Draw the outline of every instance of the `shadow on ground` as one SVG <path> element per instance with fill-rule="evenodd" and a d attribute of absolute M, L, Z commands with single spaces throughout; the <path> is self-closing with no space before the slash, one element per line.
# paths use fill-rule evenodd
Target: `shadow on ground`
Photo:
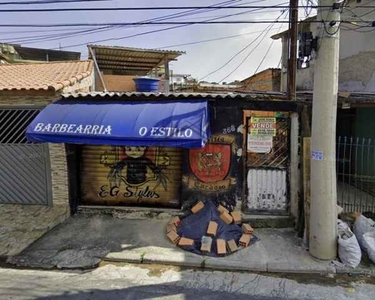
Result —
<path fill-rule="evenodd" d="M 240 271 L 279 272 L 306 273 L 320 273 L 353 272 L 353 269 L 348 270 L 344 267 L 333 266 L 328 262 L 313 260 L 303 245 L 301 240 L 292 228 L 278 229 L 274 228 L 262 229 L 255 229 L 255 234 L 261 240 L 246 248 L 224 257 L 210 257 L 198 255 L 185 251 L 171 243 L 166 236 L 166 225 L 169 220 L 145 219 L 140 220 L 115 218 L 107 215 L 77 215 L 69 219 L 46 234 L 19 255 L 8 258 L 7 262 L 16 266 L 49 269 L 56 267 L 60 269 L 88 269 L 97 267 L 103 259 L 110 262 L 144 263 L 193 267 L 203 267 L 207 269 L 233 270 Z M 355 270 L 362 272 L 375 272 L 375 268 L 363 264 Z"/>
<path fill-rule="evenodd" d="M 89 268 L 96 267 L 107 254 L 111 252 L 120 252 L 126 250 L 131 250 L 151 245 L 158 247 L 171 247 L 170 243 L 165 236 L 165 228 L 168 221 L 154 220 L 140 220 L 118 219 L 111 216 L 74 216 L 62 224 L 56 227 L 26 249 L 19 255 L 9 258 L 7 262 L 17 266 L 28 267 L 34 267 L 48 269 L 56 267 L 61 268 Z"/>
<path fill-rule="evenodd" d="M 199 289 L 180 287 L 175 284 L 159 284 L 157 285 L 152 285 L 131 287 L 123 289 L 109 290 L 103 290 L 95 289 L 87 291 L 74 293 L 66 293 L 53 296 L 37 298 L 40 300 L 51 300 L 55 299 L 64 300 L 104 300 L 102 299 L 111 300 L 120 300 L 118 299 L 127 300 L 125 299 L 133 300 L 156 299 L 177 299 L 192 300 L 201 299 L 220 300 L 224 299 L 231 300 L 273 300 L 284 299 L 286 298 L 278 297 L 252 296 L 247 294 L 241 294 L 233 292 L 229 292 L 213 291 L 209 289 Z M 288 300 L 292 300 L 294 299 L 288 298 Z"/>

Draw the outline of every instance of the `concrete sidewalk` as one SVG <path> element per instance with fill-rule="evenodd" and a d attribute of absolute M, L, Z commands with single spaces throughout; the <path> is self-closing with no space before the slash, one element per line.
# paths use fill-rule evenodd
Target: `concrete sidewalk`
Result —
<path fill-rule="evenodd" d="M 51 231 L 19 255 L 8 258 L 8 262 L 19 266 L 45 268 L 91 268 L 96 266 L 103 260 L 121 262 L 166 264 L 190 267 L 199 267 L 213 269 L 247 271 L 310 273 L 356 273 L 375 274 L 375 265 L 363 264 L 356 269 L 336 267 L 329 262 L 317 261 L 311 258 L 308 251 L 302 246 L 302 240 L 297 237 L 294 229 L 256 229 L 254 234 L 260 238 L 258 242 L 227 257 L 215 258 L 202 256 L 187 252 L 173 245 L 166 237 L 165 230 L 168 220 L 141 220 L 119 219 L 108 216 L 75 216 Z"/>

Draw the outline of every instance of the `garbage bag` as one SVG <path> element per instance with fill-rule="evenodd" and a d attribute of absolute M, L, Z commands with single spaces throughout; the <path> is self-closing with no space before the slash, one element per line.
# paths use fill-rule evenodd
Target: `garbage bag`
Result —
<path fill-rule="evenodd" d="M 350 229 L 347 223 L 340 220 L 338 222 L 338 248 L 339 257 L 342 263 L 346 265 L 354 268 L 358 266 L 361 261 L 362 253 L 356 237 Z"/>
<path fill-rule="evenodd" d="M 374 230 L 364 234 L 363 238 L 366 244 L 367 252 L 370 259 L 374 264 L 375 262 L 375 230 Z"/>
<path fill-rule="evenodd" d="M 368 252 L 366 243 L 364 239 L 364 235 L 368 232 L 370 232 L 375 231 L 375 222 L 372 220 L 363 216 L 364 215 L 360 215 L 356 220 L 354 224 L 353 230 L 355 235 L 356 235 L 358 242 L 360 246 L 363 251 Z"/>
<path fill-rule="evenodd" d="M 187 248 L 183 247 L 183 249 L 197 254 L 212 256 L 217 256 L 217 247 L 216 243 L 217 239 L 223 239 L 227 241 L 234 239 L 237 245 L 243 233 L 243 232 L 240 226 L 235 224 L 227 224 L 221 220 L 219 211 L 215 205 L 210 201 L 206 201 L 204 208 L 203 208 L 195 214 L 190 214 L 182 219 L 177 229 L 178 236 L 189 238 L 194 240 L 194 246 Z M 206 235 L 207 228 L 210 221 L 215 221 L 218 225 L 216 236 L 212 238 L 211 253 L 203 253 L 199 250 L 201 249 L 202 237 Z M 259 240 L 255 235 L 253 235 L 249 245 Z"/>
<path fill-rule="evenodd" d="M 346 222 L 342 220 L 338 219 L 337 222 L 337 228 L 338 232 L 342 231 L 346 229 L 350 228 L 349 224 Z"/>

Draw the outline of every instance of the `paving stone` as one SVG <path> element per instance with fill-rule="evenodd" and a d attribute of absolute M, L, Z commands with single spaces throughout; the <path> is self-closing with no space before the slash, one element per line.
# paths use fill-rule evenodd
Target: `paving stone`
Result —
<path fill-rule="evenodd" d="M 56 263 L 57 268 L 62 269 L 91 269 L 97 267 L 102 260 L 99 256 L 99 252 L 87 250 L 78 251 L 74 250 L 67 250 L 59 253 L 54 259 L 55 265 Z"/>
<path fill-rule="evenodd" d="M 33 206 L 17 205 L 0 205 L 0 256 L 12 256 L 17 255 L 41 237 L 55 226 L 61 223 L 69 217 L 69 206 L 67 205 L 42 206 L 38 205 Z"/>

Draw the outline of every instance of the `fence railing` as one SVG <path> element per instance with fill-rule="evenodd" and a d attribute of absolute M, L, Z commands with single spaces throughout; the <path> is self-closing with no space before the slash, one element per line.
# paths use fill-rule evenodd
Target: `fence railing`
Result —
<path fill-rule="evenodd" d="M 338 204 L 346 211 L 375 212 L 375 139 L 370 138 L 350 137 L 338 137 L 336 145 L 337 186 L 337 192 Z"/>

